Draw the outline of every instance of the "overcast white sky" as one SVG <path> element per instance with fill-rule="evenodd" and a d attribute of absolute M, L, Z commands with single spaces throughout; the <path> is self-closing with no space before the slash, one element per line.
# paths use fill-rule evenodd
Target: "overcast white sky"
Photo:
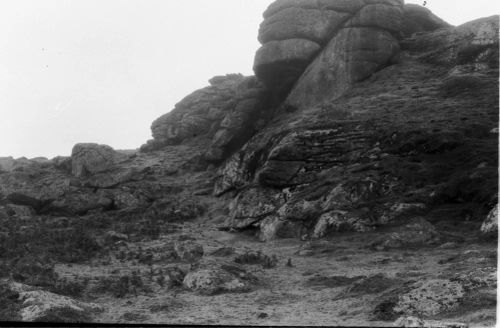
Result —
<path fill-rule="evenodd" d="M 211 76 L 232 73 L 252 74 L 253 55 L 259 46 L 256 38 L 263 11 L 274 0 L 41 0 L 0 0 L 0 156 L 27 157 L 69 155 L 74 144 L 80 142 L 94 142 L 107 144 L 117 149 L 135 149 L 150 138 L 150 125 L 153 120 L 172 109 L 177 102 L 196 89 L 206 86 Z M 427 7 L 449 23 L 457 25 L 476 18 L 498 14 L 498 0 L 427 0 Z M 424 1 L 405 1 L 420 4 Z"/>

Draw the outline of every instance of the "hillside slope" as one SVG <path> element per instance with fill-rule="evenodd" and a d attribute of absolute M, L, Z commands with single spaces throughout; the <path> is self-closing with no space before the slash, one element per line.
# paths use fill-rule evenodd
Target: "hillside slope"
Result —
<path fill-rule="evenodd" d="M 152 124 L 153 139 L 136 151 L 116 151 L 106 145 L 76 144 L 70 157 L 26 159 L 0 158 L 0 259 L 2 320 L 49 321 L 139 322 L 181 324 L 331 325 L 403 326 L 418 325 L 493 326 L 496 316 L 498 156 L 498 16 L 483 18 L 454 28 L 422 7 L 395 0 L 332 0 L 304 1 L 278 0 L 267 9 L 258 35 L 263 47 L 257 52 L 254 67 L 257 76 L 246 77 L 236 74 L 214 77 L 206 88 L 195 91 Z"/>

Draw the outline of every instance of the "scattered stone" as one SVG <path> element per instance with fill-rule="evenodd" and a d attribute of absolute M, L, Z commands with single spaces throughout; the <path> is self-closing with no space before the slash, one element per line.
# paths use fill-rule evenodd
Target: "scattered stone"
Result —
<path fill-rule="evenodd" d="M 213 295 L 221 293 L 236 293 L 249 292 L 254 287 L 257 280 L 254 276 L 248 273 L 242 268 L 233 264 L 209 263 L 211 264 L 203 264 L 197 269 L 188 273 L 184 279 L 183 283 L 185 287 L 198 293 L 204 295 Z"/>
<path fill-rule="evenodd" d="M 102 311 L 102 307 L 93 303 L 87 303 L 75 300 L 69 297 L 64 296 L 41 290 L 33 290 L 31 291 L 23 291 L 19 293 L 19 298 L 22 302 L 21 316 L 23 321 L 52 322 L 64 322 L 68 323 L 85 322 L 92 322 L 92 314 Z"/>

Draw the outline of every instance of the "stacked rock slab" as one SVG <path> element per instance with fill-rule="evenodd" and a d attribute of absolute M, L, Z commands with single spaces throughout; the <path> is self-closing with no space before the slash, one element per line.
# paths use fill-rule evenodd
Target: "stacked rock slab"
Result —
<path fill-rule="evenodd" d="M 264 20 L 260 27 L 259 40 L 264 44 L 255 54 L 254 71 L 263 83 L 281 95 L 292 89 L 286 101 L 288 105 L 299 108 L 320 103 L 329 99 L 341 96 L 353 83 L 364 79 L 386 65 L 399 50 L 399 44 L 396 38 L 400 32 L 404 13 L 402 0 L 370 0 L 348 1 L 331 0 L 313 1 L 283 0 L 272 3 L 264 14 Z"/>
<path fill-rule="evenodd" d="M 211 85 L 196 91 L 186 97 L 176 104 L 174 109 L 168 113 L 160 117 L 153 122 L 151 128 L 154 140 L 148 141 L 147 145 L 143 146 L 143 150 L 147 150 L 159 148 L 165 145 L 179 144 L 186 139 L 209 133 L 224 117 L 226 113 L 234 104 L 235 87 L 244 77 L 238 74 L 233 75 L 221 76 L 215 77 L 209 81 Z"/>
<path fill-rule="evenodd" d="M 263 110 L 268 108 L 270 99 L 267 89 L 253 76 L 245 77 L 239 74 L 230 74 L 230 75 L 214 77 L 209 81 L 211 85 L 202 89 L 197 90 L 178 103 L 173 110 L 154 121 L 151 128 L 154 139 L 149 141 L 146 145 L 142 146 L 140 150 L 147 151 L 159 149 L 165 146 L 179 144 L 188 140 L 201 136 L 212 141 L 205 154 L 206 161 L 218 162 L 224 159 L 232 149 L 236 149 L 246 142 L 258 129 L 270 112 Z"/>

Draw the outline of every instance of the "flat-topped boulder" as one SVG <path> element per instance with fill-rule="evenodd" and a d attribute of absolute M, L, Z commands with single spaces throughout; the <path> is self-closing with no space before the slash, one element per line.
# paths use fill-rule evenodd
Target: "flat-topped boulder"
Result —
<path fill-rule="evenodd" d="M 333 90 L 333 95 L 340 95 L 353 83 L 368 76 L 385 65 L 399 50 L 397 37 L 400 33 L 404 18 L 403 2 L 398 0 L 344 1 L 334 0 L 302 1 L 298 0 L 290 1 L 281 0 L 271 4 L 264 14 L 264 20 L 260 26 L 258 39 L 263 44 L 256 54 L 254 62 L 254 70 L 258 78 L 278 95 L 286 95 L 292 87 L 291 97 L 286 103 L 295 107 L 303 107 L 325 100 L 324 90 Z M 323 72 L 320 78 L 311 80 L 311 74 L 316 76 L 318 71 Z M 380 45 L 373 46 L 374 41 L 381 41 Z M 357 32 L 349 31 L 360 28 Z M 364 42 L 368 43 L 365 49 Z M 323 91 L 317 92 L 318 88 Z"/>
<path fill-rule="evenodd" d="M 72 174 L 77 177 L 83 177 L 88 176 L 111 169 L 124 155 L 119 153 L 109 146 L 92 143 L 81 143 L 75 145 L 72 150 L 71 158 L 72 160 Z"/>

